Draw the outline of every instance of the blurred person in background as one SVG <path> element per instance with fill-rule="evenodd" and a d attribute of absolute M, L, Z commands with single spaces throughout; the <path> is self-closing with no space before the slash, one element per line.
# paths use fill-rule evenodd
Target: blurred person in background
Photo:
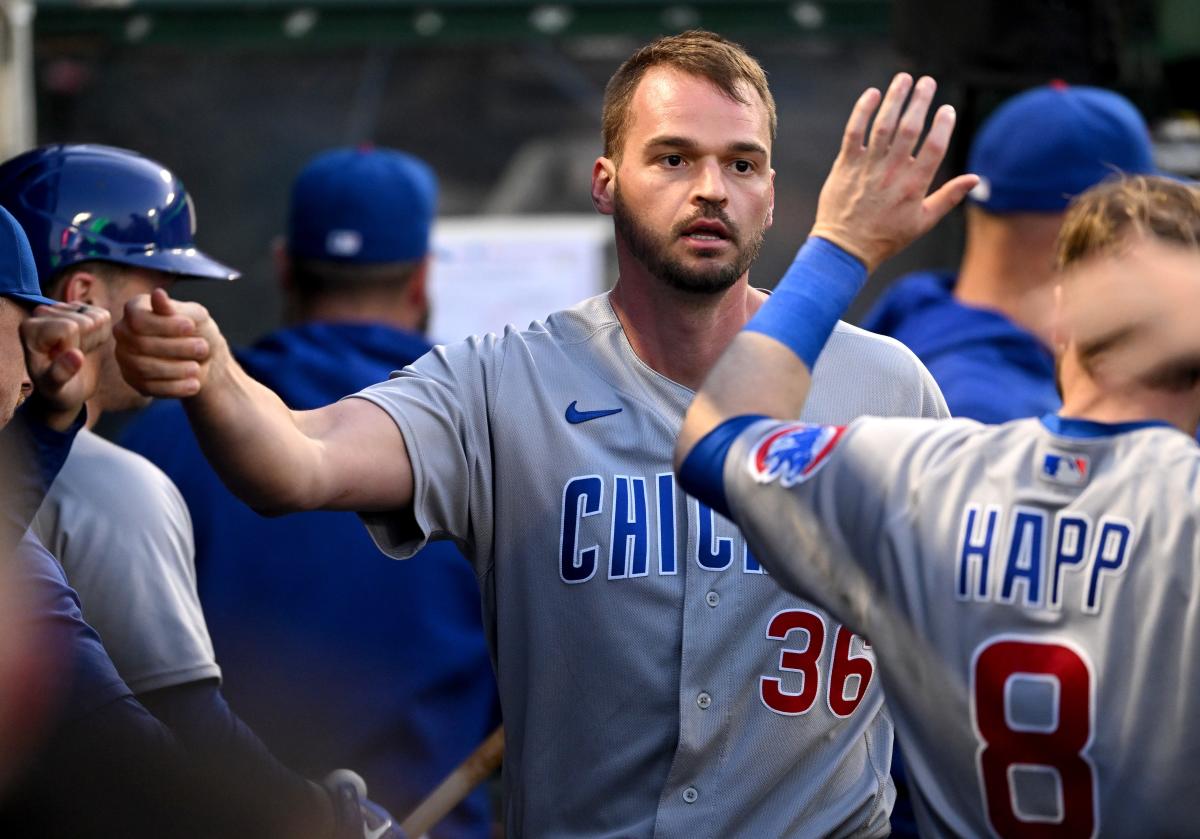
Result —
<path fill-rule="evenodd" d="M 258 515 L 225 488 L 202 454 L 179 402 L 155 403 L 128 426 L 122 442 L 159 465 L 183 492 L 195 528 L 201 599 L 225 677 L 225 690 L 232 704 L 284 761 L 313 775 L 348 764 L 363 774 L 374 798 L 396 813 L 407 813 L 499 724 L 498 699 L 480 616 L 479 591 L 473 570 L 450 542 L 424 548 L 420 562 L 395 563 L 381 555 L 353 513 L 313 512 L 272 519 Z M 297 411 L 320 407 L 378 381 L 431 349 L 423 333 L 429 317 L 430 233 L 436 211 L 437 183 L 431 168 L 413 156 L 381 147 L 325 151 L 303 168 L 292 188 L 285 241 L 276 245 L 278 278 L 286 303 L 288 325 L 235 354 L 242 367 Z M 479 789 L 431 833 L 436 837 L 487 837 L 491 826 L 486 790 Z"/>
<path fill-rule="evenodd" d="M 20 227 L 8 212 L 0 207 L 0 453 L 7 467 L 0 479 L 0 552 L 5 560 L 4 597 L 18 600 L 23 611 L 2 614 L 6 644 L 19 637 L 38 644 L 36 665 L 5 675 L 23 679 L 0 688 L 20 713 L 12 720 L 28 753 L 22 761 L 19 748 L 4 752 L 12 782 L 0 799 L 0 835 L 28 837 L 96 837 L 215 836 L 230 828 L 262 830 L 267 822 L 257 819 L 225 821 L 226 809 L 210 800 L 172 734 L 139 704 L 120 677 L 94 630 L 83 621 L 78 597 L 68 585 L 61 568 L 27 527 L 68 455 L 73 439 L 84 424 L 84 404 L 96 385 L 91 357 L 111 346 L 109 313 L 97 307 L 57 305 L 40 294 L 32 253 Z"/>
<path fill-rule="evenodd" d="M 191 528 L 184 502 L 168 479 L 145 459 L 101 439 L 89 430 L 105 411 L 126 409 L 147 401 L 123 381 L 113 358 L 113 343 L 108 341 L 82 361 L 81 376 L 91 384 L 85 419 L 31 529 L 61 565 L 121 676 L 121 687 L 162 722 L 200 764 L 217 768 L 287 811 L 318 836 L 335 835 L 340 792 L 309 782 L 282 766 L 230 709 L 220 692 L 220 677 L 196 594 Z M 0 165 L 0 205 L 8 208 L 32 239 L 31 259 L 42 289 L 79 311 L 101 312 L 118 321 L 126 300 L 182 278 L 233 279 L 238 274 L 194 249 L 195 222 L 191 201 L 181 182 L 161 165 L 132 152 L 107 147 L 66 145 L 37 148 Z"/>
<path fill-rule="evenodd" d="M 1051 288 L 1055 280 L 1055 243 L 1069 200 L 1115 173 L 1145 174 L 1154 172 L 1148 128 L 1134 106 L 1119 94 L 1106 90 L 1055 83 L 1024 92 L 1003 103 L 982 125 L 970 148 L 968 170 L 982 178 L 966 202 L 966 245 L 958 272 L 924 271 L 901 278 L 883 295 L 863 321 L 864 328 L 900 339 L 916 353 L 938 382 L 952 415 L 992 423 L 1055 412 L 1059 408 L 1049 330 L 1050 308 L 1040 304 L 1044 297 L 1030 292 Z"/>

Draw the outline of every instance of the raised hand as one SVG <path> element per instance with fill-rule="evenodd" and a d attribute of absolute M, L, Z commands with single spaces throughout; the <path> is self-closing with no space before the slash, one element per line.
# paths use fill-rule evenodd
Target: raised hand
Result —
<path fill-rule="evenodd" d="M 49 424 L 63 429 L 75 419 L 84 404 L 95 392 L 99 379 L 99 365 L 85 363 L 85 356 L 112 341 L 111 316 L 101 307 L 76 304 L 60 303 L 53 306 L 39 306 L 21 324 L 20 331 L 28 372 Z"/>
<path fill-rule="evenodd" d="M 222 335 L 205 308 L 198 303 L 173 300 L 159 288 L 150 295 L 140 295 L 127 303 L 124 317 L 114 330 L 117 342 L 116 355 L 123 376 L 130 385 L 145 395 L 166 398 L 184 398 L 198 394 L 208 379 L 214 360 L 227 356 L 228 350 Z"/>
<path fill-rule="evenodd" d="M 929 230 L 966 196 L 979 179 L 973 175 L 956 176 L 930 195 L 928 190 L 947 150 L 955 122 L 955 110 L 947 104 L 938 109 L 923 143 L 920 139 L 937 85 L 931 77 L 922 77 L 914 84 L 910 74 L 897 73 L 884 97 L 873 87 L 861 94 L 846 125 L 840 151 L 820 194 L 816 221 L 810 234 L 829 240 L 858 257 L 871 270 Z M 876 118 L 868 136 L 872 114 Z"/>

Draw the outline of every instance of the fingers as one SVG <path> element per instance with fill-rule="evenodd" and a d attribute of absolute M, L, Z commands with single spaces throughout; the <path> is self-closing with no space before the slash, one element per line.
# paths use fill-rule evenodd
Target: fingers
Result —
<path fill-rule="evenodd" d="M 37 386 L 43 393 L 48 389 L 51 394 L 61 390 L 82 368 L 84 363 L 84 355 L 79 349 L 71 349 L 58 354 L 51 363 L 38 378 Z"/>
<path fill-rule="evenodd" d="M 907 157 L 913 154 L 924 130 L 928 110 L 937 88 L 936 82 L 931 77 L 923 76 L 917 81 L 908 105 L 903 114 L 891 145 L 891 155 L 898 157 Z M 954 125 L 951 120 L 951 130 Z M 939 110 L 939 115 L 944 108 Z"/>
<path fill-rule="evenodd" d="M 842 151 L 843 155 L 853 155 L 864 151 L 866 134 L 872 115 L 878 106 L 882 95 L 878 89 L 871 87 L 862 93 L 856 103 L 847 122 L 843 136 Z"/>
<path fill-rule="evenodd" d="M 942 105 L 936 112 L 928 133 L 916 158 L 916 168 L 919 176 L 930 182 L 944 159 L 956 124 L 956 111 L 951 105 Z"/>
<path fill-rule="evenodd" d="M 126 307 L 125 316 L 115 329 L 117 340 L 116 357 L 124 378 L 136 389 L 147 395 L 163 398 L 182 398 L 196 395 L 201 390 L 204 367 L 210 358 L 212 347 L 208 340 L 199 333 L 202 324 L 210 324 L 207 311 L 200 304 L 172 300 L 159 288 L 150 295 L 143 295 L 130 301 Z"/>
<path fill-rule="evenodd" d="M 207 313 L 199 304 L 174 302 L 160 289 L 156 289 L 151 296 L 139 295 L 126 304 L 124 317 L 117 328 L 119 336 L 133 335 L 163 337 L 177 337 L 191 335 L 196 331 L 197 320 L 201 317 L 207 317 Z"/>
<path fill-rule="evenodd" d="M 33 317 L 26 319 L 23 325 L 22 332 L 31 351 L 50 352 L 57 347 L 61 350 L 68 347 L 76 347 L 86 354 L 111 340 L 111 317 L 108 311 L 100 307 L 77 304 L 58 303 L 52 306 L 43 305 L 35 308 Z"/>
<path fill-rule="evenodd" d="M 159 288 L 152 291 L 150 298 L 150 303 L 152 311 L 156 314 L 166 316 L 176 315 L 176 311 L 174 303 L 163 289 Z"/>
<path fill-rule="evenodd" d="M 963 201 L 968 194 L 979 182 L 978 176 L 971 174 L 956 176 L 923 200 L 923 208 L 925 215 L 925 230 L 930 229 L 957 205 Z"/>
<path fill-rule="evenodd" d="M 904 104 L 912 88 L 913 80 L 908 73 L 898 73 L 893 79 L 877 114 L 872 128 L 868 154 L 874 160 L 886 155 L 891 147 L 897 127 L 904 109 Z"/>

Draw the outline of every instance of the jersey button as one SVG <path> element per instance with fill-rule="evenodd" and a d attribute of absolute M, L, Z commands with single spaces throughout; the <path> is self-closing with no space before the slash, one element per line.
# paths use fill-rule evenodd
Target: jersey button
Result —
<path fill-rule="evenodd" d="M 695 802 L 698 798 L 698 791 L 693 787 L 688 787 L 683 791 L 682 796 L 685 802 L 690 804 Z"/>
<path fill-rule="evenodd" d="M 701 692 L 697 697 L 696 701 L 699 708 L 703 710 L 708 709 L 712 703 L 712 696 L 706 692 Z"/>
<path fill-rule="evenodd" d="M 720 600 L 719 594 L 715 591 L 709 591 L 705 596 L 705 600 L 708 606 L 716 608 Z"/>

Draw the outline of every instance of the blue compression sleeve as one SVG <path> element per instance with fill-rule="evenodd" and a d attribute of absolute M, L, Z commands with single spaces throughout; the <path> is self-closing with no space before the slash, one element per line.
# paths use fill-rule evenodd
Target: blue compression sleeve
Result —
<path fill-rule="evenodd" d="M 724 487 L 723 471 L 728 452 L 733 443 L 746 427 L 759 420 L 768 418 L 763 415 L 741 415 L 726 420 L 714 428 L 695 444 L 685 459 L 678 472 L 679 485 L 689 494 L 727 518 L 731 518 Z"/>
<path fill-rule="evenodd" d="M 767 335 L 786 345 L 811 369 L 838 320 L 866 281 L 867 271 L 862 262 L 835 244 L 818 237 L 810 237 L 799 251 L 796 258 L 769 298 L 744 328 Z"/>

